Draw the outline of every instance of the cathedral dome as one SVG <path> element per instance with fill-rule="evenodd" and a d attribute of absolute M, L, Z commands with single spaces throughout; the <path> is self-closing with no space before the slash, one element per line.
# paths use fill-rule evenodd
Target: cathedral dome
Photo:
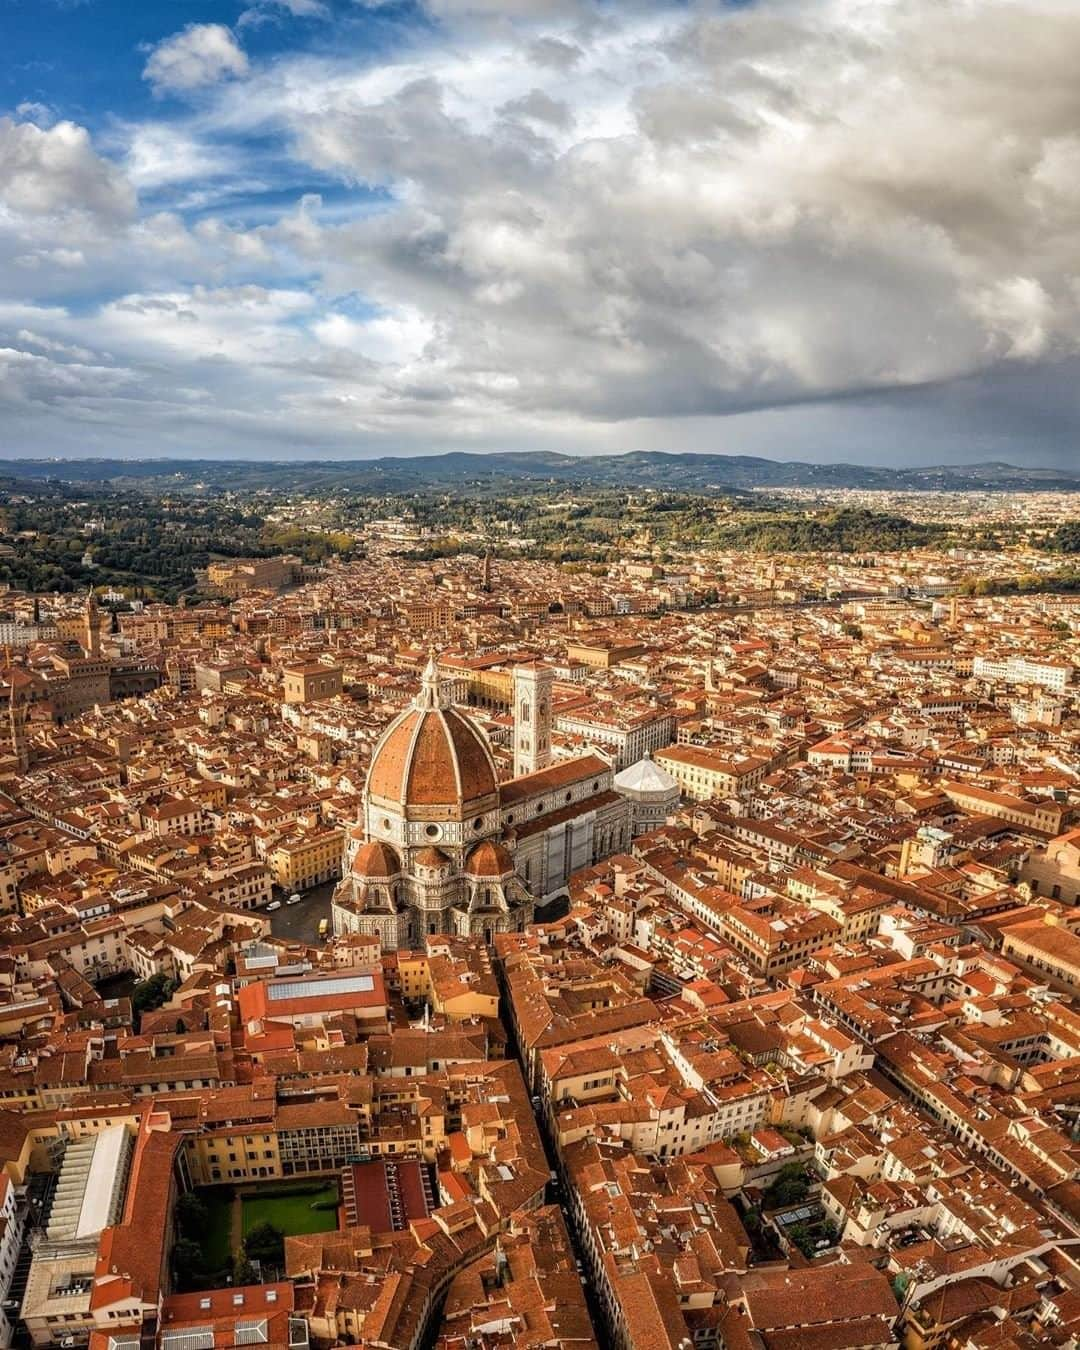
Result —
<path fill-rule="evenodd" d="M 387 879 L 401 874 L 401 863 L 395 851 L 388 845 L 380 841 L 371 841 L 360 847 L 354 856 L 351 869 L 354 875 L 366 879 Z"/>
<path fill-rule="evenodd" d="M 433 659 L 425 672 L 421 692 L 414 704 L 393 722 L 382 737 L 373 754 L 365 791 L 369 802 L 402 810 L 412 819 L 465 819 L 497 804 L 498 778 L 494 761 L 483 731 L 466 715 L 451 707 L 442 695 Z"/>
<path fill-rule="evenodd" d="M 505 847 L 491 840 L 486 840 L 475 847 L 468 856 L 465 869 L 467 875 L 475 877 L 492 878 L 505 876 L 513 872 L 515 865 L 513 859 Z"/>

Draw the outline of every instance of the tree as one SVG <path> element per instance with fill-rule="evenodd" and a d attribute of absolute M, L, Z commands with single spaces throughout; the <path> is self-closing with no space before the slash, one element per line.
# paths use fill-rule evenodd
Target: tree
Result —
<path fill-rule="evenodd" d="M 805 1256 L 810 1257 L 814 1250 L 814 1239 L 808 1227 L 802 1223 L 797 1223 L 787 1228 L 787 1238 L 796 1245 Z"/>
<path fill-rule="evenodd" d="M 177 1201 L 175 1212 L 177 1225 L 180 1233 L 183 1237 L 195 1240 L 205 1231 L 209 1220 L 209 1214 L 205 1203 L 193 1192 L 184 1192 Z"/>
<path fill-rule="evenodd" d="M 269 1222 L 263 1222 L 253 1227 L 244 1238 L 244 1249 L 246 1256 L 250 1259 L 270 1264 L 281 1265 L 284 1259 L 284 1234 Z"/>
<path fill-rule="evenodd" d="M 774 1209 L 798 1203 L 805 1199 L 809 1191 L 809 1183 L 806 1177 L 803 1164 L 796 1162 L 785 1164 L 765 1193 L 764 1197 L 767 1208 Z"/>
<path fill-rule="evenodd" d="M 140 1013 L 161 1007 L 171 996 L 177 987 L 176 982 L 160 972 L 135 985 L 132 995 L 133 1012 Z"/>
<path fill-rule="evenodd" d="M 1059 526 L 1050 540 L 1049 547 L 1051 551 L 1063 553 L 1080 553 L 1080 523 L 1074 522 L 1068 522 Z"/>
<path fill-rule="evenodd" d="M 260 1283 L 260 1277 L 251 1261 L 239 1251 L 235 1256 L 233 1267 L 233 1285 L 238 1286 L 254 1285 Z"/>
<path fill-rule="evenodd" d="M 208 1276 L 205 1259 L 201 1248 L 198 1243 L 186 1237 L 180 1237 L 174 1245 L 172 1255 L 173 1272 L 177 1287 L 182 1291 L 205 1287 Z"/>

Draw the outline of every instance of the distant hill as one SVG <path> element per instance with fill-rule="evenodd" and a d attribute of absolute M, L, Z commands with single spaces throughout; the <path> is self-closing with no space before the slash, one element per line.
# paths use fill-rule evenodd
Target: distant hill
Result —
<path fill-rule="evenodd" d="M 49 480 L 93 484 L 190 488 L 199 483 L 222 489 L 235 488 L 283 490 L 299 487 L 390 493 L 444 489 L 492 492 L 560 484 L 625 489 L 738 492 L 758 488 L 834 488 L 904 490 L 1080 490 L 1080 473 L 997 462 L 929 468 L 890 468 L 851 464 L 818 464 L 736 455 L 647 452 L 585 457 L 550 452 L 452 453 L 412 457 L 387 457 L 371 460 L 277 461 L 232 461 L 161 459 L 12 460 L 0 465 L 0 479 L 7 483 Z"/>

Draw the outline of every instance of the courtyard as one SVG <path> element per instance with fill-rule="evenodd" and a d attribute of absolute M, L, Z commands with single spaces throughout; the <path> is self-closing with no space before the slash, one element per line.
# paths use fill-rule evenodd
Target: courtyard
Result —
<path fill-rule="evenodd" d="M 261 1224 L 269 1224 L 285 1237 L 331 1231 L 337 1228 L 339 1193 L 337 1181 L 311 1180 L 199 1187 L 195 1193 L 206 1209 L 207 1221 L 199 1240 L 207 1270 L 217 1273 L 226 1270 L 243 1246 L 243 1239 Z"/>

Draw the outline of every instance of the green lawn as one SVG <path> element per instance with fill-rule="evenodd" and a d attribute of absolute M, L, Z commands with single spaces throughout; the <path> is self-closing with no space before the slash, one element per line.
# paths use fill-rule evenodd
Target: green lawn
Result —
<path fill-rule="evenodd" d="M 257 1224 L 268 1222 L 287 1236 L 332 1231 L 337 1227 L 338 1189 L 336 1183 L 322 1184 L 316 1181 L 292 1181 L 281 1183 L 270 1182 L 257 1186 L 246 1185 L 241 1189 L 242 1231 L 245 1236 Z M 208 1221 L 200 1242 L 209 1271 L 217 1273 L 230 1269 L 233 1259 L 231 1236 L 232 1210 L 236 1189 L 231 1184 L 198 1188 L 198 1194 L 208 1210 Z"/>
<path fill-rule="evenodd" d="M 272 1184 L 242 1196 L 242 1228 L 245 1235 L 258 1224 L 268 1222 L 287 1236 L 333 1231 L 337 1226 L 338 1189 L 336 1184 L 313 1186 L 301 1191 L 294 1184 L 276 1194 Z"/>

